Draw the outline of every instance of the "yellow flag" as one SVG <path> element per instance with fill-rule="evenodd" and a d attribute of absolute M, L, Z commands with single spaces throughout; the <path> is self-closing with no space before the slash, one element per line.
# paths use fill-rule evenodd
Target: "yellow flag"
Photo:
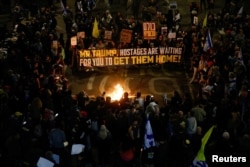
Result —
<path fill-rule="evenodd" d="M 202 28 L 206 27 L 207 25 L 207 14 L 206 12 L 205 19 L 204 17 Z"/>
<path fill-rule="evenodd" d="M 99 36 L 98 22 L 97 21 L 95 17 L 94 25 L 93 26 L 92 35 L 94 38 L 98 38 Z"/>
<path fill-rule="evenodd" d="M 203 137 L 202 140 L 201 146 L 199 152 L 198 150 L 197 159 L 200 161 L 205 161 L 206 159 L 204 154 L 205 146 L 211 135 L 215 126 L 212 126 L 206 133 Z"/>
<path fill-rule="evenodd" d="M 197 155 L 190 166 L 191 167 L 203 166 L 206 167 L 208 166 L 206 162 L 205 152 L 204 154 L 206 144 L 208 141 L 212 133 L 214 128 L 216 127 L 214 126 L 212 126 L 205 134 L 202 139 L 202 141 L 200 149 L 197 154 Z"/>

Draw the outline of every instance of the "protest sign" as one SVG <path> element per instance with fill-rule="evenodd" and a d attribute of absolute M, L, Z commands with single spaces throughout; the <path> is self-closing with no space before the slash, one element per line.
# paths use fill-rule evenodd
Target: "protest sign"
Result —
<path fill-rule="evenodd" d="M 123 43 L 130 43 L 131 42 L 132 34 L 132 30 L 124 29 L 123 28 L 120 34 L 120 42 Z"/>
<path fill-rule="evenodd" d="M 71 46 L 76 46 L 77 44 L 77 36 L 73 36 L 72 38 L 71 36 Z"/>
<path fill-rule="evenodd" d="M 149 39 L 147 40 L 156 39 L 156 26 L 155 22 L 143 22 L 143 39 Z"/>

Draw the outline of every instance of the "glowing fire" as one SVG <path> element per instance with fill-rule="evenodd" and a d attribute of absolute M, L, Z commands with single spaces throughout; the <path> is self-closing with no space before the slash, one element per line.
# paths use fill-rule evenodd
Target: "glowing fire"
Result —
<path fill-rule="evenodd" d="M 114 86 L 114 90 L 110 93 L 109 94 L 108 96 L 110 96 L 112 101 L 113 101 L 119 100 L 123 97 L 124 91 L 123 87 L 119 84 L 117 84 Z"/>

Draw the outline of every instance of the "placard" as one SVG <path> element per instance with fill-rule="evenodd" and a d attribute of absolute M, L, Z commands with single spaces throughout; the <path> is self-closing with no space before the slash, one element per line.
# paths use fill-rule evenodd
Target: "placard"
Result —
<path fill-rule="evenodd" d="M 71 37 L 71 46 L 76 46 L 77 44 L 77 36 L 73 36 L 75 37 Z"/>
<path fill-rule="evenodd" d="M 162 35 L 167 34 L 168 28 L 169 27 L 161 27 L 161 33 Z"/>
<path fill-rule="evenodd" d="M 38 167 L 53 167 L 54 165 L 54 163 L 50 161 L 49 160 L 42 157 L 39 157 L 39 159 L 36 165 Z"/>
<path fill-rule="evenodd" d="M 131 42 L 132 34 L 132 30 L 126 29 L 122 29 L 122 30 L 120 34 L 120 42 L 123 43 L 130 43 Z"/>
<path fill-rule="evenodd" d="M 176 32 L 169 32 L 168 34 L 168 38 L 172 39 L 175 38 L 176 38 Z"/>
<path fill-rule="evenodd" d="M 155 39 L 156 39 L 156 23 L 154 22 L 143 22 L 143 38 L 148 40 Z"/>
<path fill-rule="evenodd" d="M 84 151 L 85 147 L 85 145 L 81 144 L 73 144 L 71 150 L 71 155 L 75 155 L 79 154 Z"/>
<path fill-rule="evenodd" d="M 104 34 L 104 39 L 108 39 L 108 40 L 112 39 L 112 31 L 108 31 L 106 30 Z"/>
<path fill-rule="evenodd" d="M 194 25 L 198 25 L 198 18 L 199 17 L 195 16 L 193 18 L 193 23 Z"/>

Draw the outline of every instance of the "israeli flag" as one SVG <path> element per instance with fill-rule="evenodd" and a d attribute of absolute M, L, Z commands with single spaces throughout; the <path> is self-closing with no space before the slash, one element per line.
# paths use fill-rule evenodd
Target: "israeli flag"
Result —
<path fill-rule="evenodd" d="M 238 17 L 241 17 L 243 13 L 243 5 L 239 10 L 237 14 Z"/>
<path fill-rule="evenodd" d="M 195 158 L 193 161 L 193 163 L 189 166 L 192 167 L 208 167 L 208 164 L 204 161 L 200 161 Z"/>
<path fill-rule="evenodd" d="M 211 35 L 209 30 L 208 30 L 205 42 L 203 47 L 203 51 L 206 52 L 211 48 L 213 48 L 213 45 Z"/>
<path fill-rule="evenodd" d="M 61 8 L 62 8 L 63 16 L 67 15 L 67 11 L 62 1 L 63 0 L 60 0 Z"/>
<path fill-rule="evenodd" d="M 144 143 L 144 144 L 145 149 L 149 149 L 148 148 L 156 146 L 153 133 L 149 118 L 148 117 L 147 115 L 147 119 L 145 127 Z"/>
<path fill-rule="evenodd" d="M 243 59 L 242 51 L 241 47 L 238 53 L 238 56 L 237 61 L 243 66 L 245 70 L 247 69 Z"/>

